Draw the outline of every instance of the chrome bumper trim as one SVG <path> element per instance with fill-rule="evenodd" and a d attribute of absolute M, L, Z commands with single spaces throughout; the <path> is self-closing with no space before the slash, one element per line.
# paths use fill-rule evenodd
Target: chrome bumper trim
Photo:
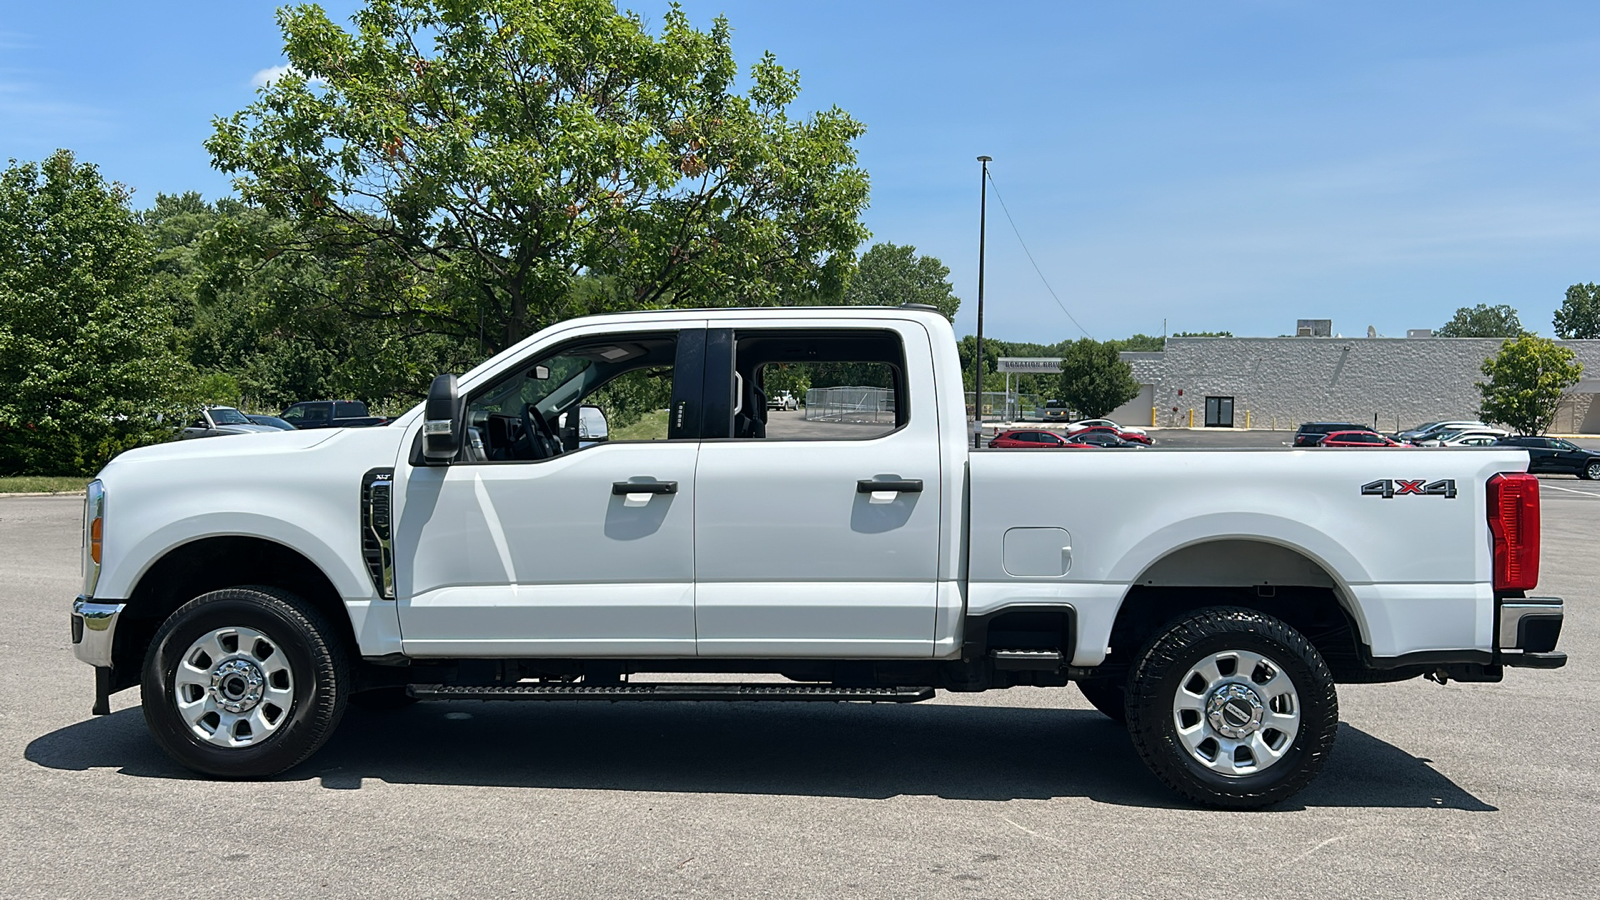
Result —
<path fill-rule="evenodd" d="M 1559 631 L 1559 623 L 1564 617 L 1564 602 L 1561 598 L 1547 597 L 1532 597 L 1501 600 L 1497 633 L 1497 647 L 1504 651 L 1517 651 L 1529 649 L 1523 646 L 1525 636 L 1524 625 L 1527 621 L 1540 618 L 1554 618 L 1557 622 L 1557 631 Z M 1545 650 L 1554 648 L 1539 648 Z"/>
<path fill-rule="evenodd" d="M 79 660 L 98 667 L 111 667 L 113 659 L 112 655 L 115 629 L 119 616 L 126 604 L 98 602 L 81 596 L 74 601 L 72 609 L 72 636 L 74 653 Z"/>

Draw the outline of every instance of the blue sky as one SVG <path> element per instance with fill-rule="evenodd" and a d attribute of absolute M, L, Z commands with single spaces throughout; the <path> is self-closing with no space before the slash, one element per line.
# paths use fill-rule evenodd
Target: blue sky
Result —
<path fill-rule="evenodd" d="M 1269 336 L 1292 331 L 1295 318 L 1330 318 L 1344 335 L 1439 326 L 1461 305 L 1508 303 L 1520 310 L 1524 325 L 1546 334 L 1567 284 L 1600 280 L 1600 66 L 1600 3 L 1359 3 L 1243 2 L 1103 3 L 765 2 L 684 0 L 684 8 L 699 27 L 724 12 L 735 27 L 735 48 L 746 65 L 766 49 L 802 74 L 802 108 L 840 105 L 869 127 L 858 148 L 874 185 L 866 221 L 876 239 L 911 244 L 947 263 L 963 306 L 957 328 L 971 331 L 977 282 L 978 154 L 991 155 L 994 179 L 1034 258 L 1065 307 L 1095 338 L 1191 329 Z M 136 205 L 148 205 L 157 193 L 196 189 L 212 198 L 231 190 L 200 147 L 212 119 L 248 104 L 257 73 L 284 62 L 270 3 L 56 3 L 10 4 L 0 23 L 0 158 L 35 159 L 64 146 L 136 190 Z M 1041 283 L 991 192 L 985 318 L 989 336 L 1045 342 L 1082 335 Z M 622 3 L 658 20 L 665 2 Z"/>

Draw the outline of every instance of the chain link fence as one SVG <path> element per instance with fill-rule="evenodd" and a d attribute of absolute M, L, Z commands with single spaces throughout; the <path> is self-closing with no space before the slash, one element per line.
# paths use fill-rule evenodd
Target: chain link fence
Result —
<path fill-rule="evenodd" d="M 813 388 L 806 391 L 804 419 L 811 421 L 858 423 L 892 423 L 895 419 L 895 404 L 893 391 L 887 389 L 861 386 L 840 386 L 827 388 Z"/>

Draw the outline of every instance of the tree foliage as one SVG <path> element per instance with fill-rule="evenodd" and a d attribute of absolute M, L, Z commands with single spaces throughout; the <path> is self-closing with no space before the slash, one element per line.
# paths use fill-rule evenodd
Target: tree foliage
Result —
<path fill-rule="evenodd" d="M 877 243 L 861 256 L 857 270 L 850 280 L 844 294 L 844 302 L 851 305 L 897 306 L 909 303 L 925 304 L 935 307 L 948 318 L 953 320 L 960 303 L 949 280 L 950 270 L 937 258 L 929 255 L 917 256 L 914 246 L 889 243 Z"/>
<path fill-rule="evenodd" d="M 1482 371 L 1489 381 L 1475 383 L 1483 398 L 1479 413 L 1486 422 L 1501 422 L 1521 434 L 1543 434 L 1550 426 L 1565 392 L 1580 380 L 1583 368 L 1572 349 L 1559 346 L 1552 340 L 1528 334 L 1504 342 L 1500 351 L 1482 364 Z"/>
<path fill-rule="evenodd" d="M 1565 339 L 1600 339 L 1600 287 L 1593 283 L 1572 285 L 1568 288 L 1562 305 L 1554 314 L 1553 325 L 1558 336 Z"/>
<path fill-rule="evenodd" d="M 1059 397 L 1084 416 L 1090 418 L 1102 417 L 1139 395 L 1140 386 L 1133 376 L 1132 366 L 1120 359 L 1118 349 L 1113 345 L 1083 338 L 1067 346 L 1062 356 Z"/>
<path fill-rule="evenodd" d="M 1474 307 L 1460 307 L 1452 319 L 1435 332 L 1435 336 L 1452 338 L 1473 337 L 1499 337 L 1514 338 L 1526 333 L 1522 327 L 1516 310 L 1508 305 L 1495 305 L 1479 304 Z"/>
<path fill-rule="evenodd" d="M 836 106 L 801 119 L 790 115 L 800 82 L 768 53 L 750 68 L 748 91 L 738 93 L 729 23 L 719 17 L 708 32 L 696 31 L 674 5 L 657 36 L 606 0 L 370 0 L 347 32 L 312 4 L 279 11 L 290 69 L 238 115 L 218 120 L 206 146 L 247 202 L 292 219 L 322 247 L 363 255 L 373 245 L 420 275 L 425 288 L 391 297 L 361 294 L 343 301 L 354 317 L 407 317 L 459 338 L 479 338 L 493 352 L 552 322 L 588 312 L 673 305 L 767 305 L 839 297 L 854 264 L 868 186 L 852 145 L 863 127 Z M 586 275 L 606 289 L 573 290 Z"/>
<path fill-rule="evenodd" d="M 11 163 L 0 178 L 0 385 L 0 474 L 85 474 L 93 471 L 118 451 L 165 436 L 157 419 L 173 413 L 189 388 L 186 369 L 175 354 L 173 327 L 166 310 L 150 289 L 151 249 L 128 204 L 129 192 L 120 185 L 106 182 L 94 166 L 78 163 L 70 152 L 60 150 L 41 163 Z"/>

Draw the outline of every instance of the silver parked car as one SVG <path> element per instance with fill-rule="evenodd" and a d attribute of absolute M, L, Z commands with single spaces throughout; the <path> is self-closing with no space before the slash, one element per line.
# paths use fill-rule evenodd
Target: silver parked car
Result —
<path fill-rule="evenodd" d="M 258 424 L 235 408 L 216 406 L 203 408 L 195 420 L 179 434 L 180 439 L 190 439 L 254 433 L 277 433 L 280 429 L 270 425 Z"/>

